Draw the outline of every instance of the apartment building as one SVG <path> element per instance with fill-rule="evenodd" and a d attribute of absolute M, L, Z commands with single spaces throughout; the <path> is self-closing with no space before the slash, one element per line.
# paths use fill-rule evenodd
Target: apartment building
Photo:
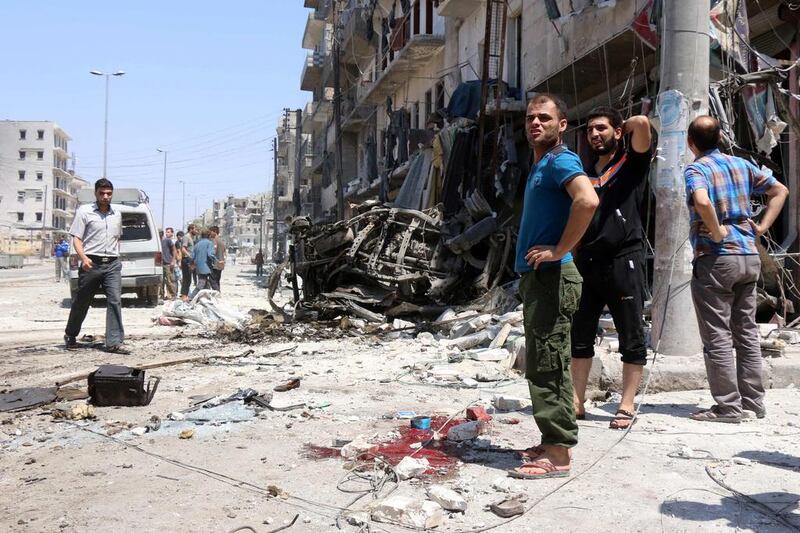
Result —
<path fill-rule="evenodd" d="M 39 253 L 48 251 L 53 240 L 69 228 L 76 208 L 77 190 L 89 185 L 86 181 L 76 175 L 68 167 L 69 156 L 68 144 L 71 139 L 68 134 L 55 123 L 48 121 L 17 121 L 5 120 L 0 122 L 0 233 L 5 233 L 7 240 L 3 241 L 10 251 L 22 253 Z"/>

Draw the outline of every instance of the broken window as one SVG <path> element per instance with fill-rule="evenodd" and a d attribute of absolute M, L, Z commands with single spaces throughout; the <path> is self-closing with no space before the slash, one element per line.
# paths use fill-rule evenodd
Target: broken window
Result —
<path fill-rule="evenodd" d="M 149 240 L 152 234 L 145 213 L 123 213 L 122 218 L 122 241 Z"/>

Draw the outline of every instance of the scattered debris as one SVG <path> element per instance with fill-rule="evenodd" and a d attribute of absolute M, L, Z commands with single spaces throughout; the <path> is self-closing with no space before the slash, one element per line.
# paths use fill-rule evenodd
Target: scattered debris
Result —
<path fill-rule="evenodd" d="M 86 419 L 92 420 L 96 418 L 94 411 L 94 407 L 88 404 L 80 404 L 69 407 L 57 407 L 53 409 L 52 414 L 55 419 L 81 420 Z"/>
<path fill-rule="evenodd" d="M 160 378 L 152 378 L 145 389 L 145 371 L 141 369 L 118 365 L 100 365 L 97 370 L 88 375 L 88 391 L 91 403 L 97 406 L 145 406 L 149 404 L 157 390 Z"/>
<path fill-rule="evenodd" d="M 456 442 L 460 442 L 473 439 L 485 431 L 485 422 L 477 421 L 469 421 L 450 428 L 447 432 L 447 439 Z"/>
<path fill-rule="evenodd" d="M 430 468 L 430 465 L 426 458 L 417 459 L 410 456 L 406 456 L 394 468 L 400 480 L 405 480 L 418 477 L 422 475 Z"/>
<path fill-rule="evenodd" d="M 31 409 L 51 403 L 57 399 L 57 392 L 55 387 L 30 387 L 13 390 L 8 392 L 0 393 L 0 412 L 13 412 Z"/>
<path fill-rule="evenodd" d="M 492 420 L 492 418 L 486 411 L 484 407 L 478 406 L 467 407 L 466 416 L 467 420 L 474 421 L 488 422 Z"/>
<path fill-rule="evenodd" d="M 462 496 L 453 490 L 441 485 L 433 485 L 427 488 L 427 494 L 430 499 L 440 505 L 444 510 L 456 512 L 465 512 L 467 507 L 467 502 Z"/>
<path fill-rule="evenodd" d="M 518 515 L 524 514 L 525 510 L 524 504 L 527 500 L 527 496 L 523 494 L 519 494 L 490 505 L 488 509 L 501 518 L 509 518 Z"/>
<path fill-rule="evenodd" d="M 195 430 L 193 429 L 186 429 L 182 431 L 181 432 L 179 436 L 180 439 L 190 439 L 194 436 Z"/>
<path fill-rule="evenodd" d="M 299 388 L 300 384 L 300 378 L 294 378 L 283 384 L 277 386 L 272 389 L 276 392 L 284 392 L 298 388 Z"/>
<path fill-rule="evenodd" d="M 529 399 L 503 395 L 497 395 L 493 398 L 492 402 L 495 408 L 499 411 L 519 411 L 531 406 L 531 403 Z"/>
<path fill-rule="evenodd" d="M 193 321 L 209 329 L 225 326 L 241 330 L 249 322 L 249 317 L 236 309 L 219 301 L 220 292 L 208 289 L 198 291 L 192 302 L 185 302 L 181 300 L 173 300 L 165 302 L 162 311 L 162 317 Z"/>
<path fill-rule="evenodd" d="M 397 524 L 408 527 L 429 529 L 442 526 L 444 521 L 443 509 L 439 504 L 429 500 L 421 501 L 414 500 L 408 497 L 396 495 L 373 504 L 371 514 L 372 519 L 378 522 Z"/>

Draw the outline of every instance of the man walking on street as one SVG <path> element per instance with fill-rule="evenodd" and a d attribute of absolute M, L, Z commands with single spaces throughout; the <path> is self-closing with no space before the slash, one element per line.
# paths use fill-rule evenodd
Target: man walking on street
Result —
<path fill-rule="evenodd" d="M 106 326 L 105 345 L 107 352 L 128 353 L 122 346 L 124 335 L 121 308 L 121 272 L 122 266 L 119 260 L 119 244 L 122 231 L 121 213 L 112 207 L 113 185 L 109 180 L 102 178 L 95 183 L 95 194 L 96 202 L 80 206 L 77 210 L 69 232 L 73 239 L 73 247 L 80 260 L 80 265 L 77 295 L 71 307 L 64 338 L 66 348 L 71 350 L 78 347 L 76 339 L 96 291 L 102 283 L 106 296 Z"/>
<path fill-rule="evenodd" d="M 175 282 L 173 270 L 175 266 L 176 256 L 176 251 L 173 239 L 173 228 L 169 227 L 165 229 L 165 234 L 161 241 L 163 282 L 164 300 L 172 300 L 175 296 Z"/>
<path fill-rule="evenodd" d="M 210 238 L 211 232 L 205 229 L 201 232 L 201 240 L 193 245 L 193 263 L 198 276 L 198 281 L 188 298 L 189 300 L 193 299 L 198 292 L 210 286 L 214 290 L 219 290 L 219 286 L 213 276 L 210 265 L 217 261 L 214 252 L 214 243 Z"/>
<path fill-rule="evenodd" d="M 211 269 L 211 275 L 217 286 L 215 290 L 221 291 L 221 278 L 222 272 L 225 266 L 226 252 L 226 244 L 220 235 L 220 230 L 218 226 L 212 226 L 210 229 L 210 238 L 214 244 L 214 255 L 216 259 Z"/>
<path fill-rule="evenodd" d="M 524 456 L 527 460 L 521 467 L 508 471 L 511 477 L 530 479 L 568 476 L 571 469 L 570 449 L 577 444 L 577 427 L 570 370 L 570 320 L 578 305 L 582 280 L 572 260 L 571 251 L 579 242 L 590 222 L 599 200 L 577 156 L 562 144 L 562 136 L 567 127 L 566 106 L 560 98 L 547 94 L 539 94 L 528 103 L 526 118 L 526 134 L 534 153 L 534 165 L 527 180 L 516 254 L 516 271 L 521 274 L 520 295 L 523 302 L 524 325 L 526 341 L 526 373 L 532 401 L 535 421 L 541 433 L 541 443 L 525 451 Z"/>
<path fill-rule="evenodd" d="M 788 189 L 774 178 L 746 160 L 721 153 L 718 149 L 720 126 L 717 120 L 709 116 L 699 116 L 691 124 L 688 131 L 688 145 L 697 159 L 685 169 L 686 194 L 690 217 L 690 238 L 694 253 L 693 275 L 691 289 L 701 337 L 710 391 L 715 403 L 713 407 L 691 414 L 692 420 L 739 423 L 743 417 L 743 410 L 753 411 L 759 419 L 765 416 L 760 337 L 755 318 L 756 306 L 756 287 L 761 265 L 755 240 L 769 229 L 780 213 L 788 193 Z M 767 204 L 760 222 L 753 221 L 750 200 L 752 195 L 767 195 Z"/>
<path fill-rule="evenodd" d="M 261 249 L 260 249 L 255 256 L 254 260 L 256 267 L 256 273 L 257 277 L 263 277 L 263 266 L 264 262 L 263 253 Z"/>
<path fill-rule="evenodd" d="M 193 277 L 196 286 L 197 282 L 196 278 L 197 274 L 193 264 L 192 256 L 194 241 L 198 233 L 195 224 L 189 224 L 187 231 L 180 242 L 182 253 L 181 267 L 182 275 L 181 288 L 180 292 L 181 296 L 184 300 L 188 300 L 189 289 Z"/>
<path fill-rule="evenodd" d="M 62 278 L 68 281 L 68 267 L 69 245 L 66 239 L 62 237 L 59 243 L 57 243 L 54 250 L 55 262 L 55 278 L 58 283 Z"/>
<path fill-rule="evenodd" d="M 619 349 L 623 365 L 623 386 L 621 403 L 609 427 L 613 429 L 627 429 L 634 421 L 635 412 L 634 399 L 639 386 L 647 355 L 643 318 L 645 282 L 644 271 L 644 233 L 639 212 L 651 158 L 651 135 L 649 119 L 644 116 L 634 116 L 624 122 L 619 112 L 609 107 L 598 107 L 590 112 L 587 118 L 587 140 L 597 160 L 585 169 L 601 201 L 592 221 L 577 250 L 576 265 L 584 280 L 578 309 L 574 315 L 572 329 L 572 377 L 574 382 L 576 415 L 579 420 L 585 418 L 585 394 L 592 363 L 599 320 L 605 306 L 609 309 L 619 336 Z M 629 135 L 627 150 L 622 144 L 625 135 Z"/>

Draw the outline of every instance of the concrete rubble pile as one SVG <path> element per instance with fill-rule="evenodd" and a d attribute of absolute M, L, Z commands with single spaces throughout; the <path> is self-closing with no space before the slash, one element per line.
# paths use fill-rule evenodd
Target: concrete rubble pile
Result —
<path fill-rule="evenodd" d="M 184 302 L 180 300 L 165 301 L 161 317 L 192 321 L 208 328 L 214 328 L 225 326 L 240 330 L 249 322 L 249 317 L 231 306 L 220 301 L 220 292 L 208 289 L 200 291 L 190 302 Z"/>

